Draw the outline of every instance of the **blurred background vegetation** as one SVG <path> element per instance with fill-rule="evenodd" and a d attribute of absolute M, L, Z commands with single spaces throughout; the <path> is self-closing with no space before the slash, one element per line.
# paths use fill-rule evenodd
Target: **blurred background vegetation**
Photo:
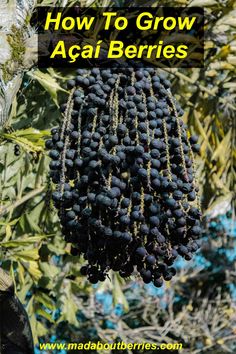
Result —
<path fill-rule="evenodd" d="M 172 82 L 172 90 L 185 112 L 184 119 L 191 132 L 200 135 L 201 153 L 196 163 L 202 198 L 205 229 L 201 250 L 189 264 L 177 262 L 178 272 L 173 281 L 166 283 L 162 290 L 143 284 L 136 278 L 125 281 L 113 274 L 105 283 L 92 287 L 78 272 L 83 259 L 69 255 L 70 247 L 63 240 L 57 215 L 50 201 L 51 186 L 48 177 L 48 157 L 44 147 L 44 141 L 48 136 L 51 128 L 60 124 L 59 104 L 64 101 L 68 93 L 64 85 L 73 72 L 52 69 L 40 70 L 35 67 L 25 70 L 21 65 L 20 84 L 16 95 L 11 95 L 11 107 L 6 124 L 0 131 L 0 165 L 0 265 L 11 273 L 16 285 L 17 294 L 25 306 L 30 317 L 37 352 L 38 341 L 114 341 L 182 342 L 184 347 L 184 353 L 236 353 L 236 288 L 234 283 L 236 272 L 234 251 L 236 235 L 235 212 L 236 152 L 235 148 L 236 74 L 236 5 L 234 1 L 220 0 L 192 0 L 145 2 L 136 0 L 137 5 L 204 6 L 206 14 L 205 39 L 205 67 L 201 69 L 166 69 Z M 69 6 L 80 3 L 72 0 L 40 0 L 38 4 Z M 81 5 L 109 5 L 109 1 L 82 1 Z M 15 144 L 20 146 L 19 157 L 15 153 Z M 117 6 L 122 6 L 123 1 L 116 1 Z"/>

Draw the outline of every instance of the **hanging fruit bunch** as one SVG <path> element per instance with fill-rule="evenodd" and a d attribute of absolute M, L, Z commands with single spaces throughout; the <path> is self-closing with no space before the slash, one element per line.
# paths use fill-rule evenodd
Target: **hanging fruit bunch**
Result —
<path fill-rule="evenodd" d="M 154 68 L 123 68 L 116 67 L 109 69 L 79 69 L 74 80 L 69 80 L 68 85 L 70 92 L 68 102 L 62 105 L 63 122 L 60 128 L 51 129 L 52 138 L 45 143 L 50 152 L 50 177 L 57 187 L 53 195 L 54 204 L 58 211 L 65 239 L 73 244 L 72 254 L 83 254 L 87 264 L 81 268 L 81 273 L 87 276 L 91 283 L 105 280 L 109 270 L 118 271 L 121 277 L 127 278 L 134 272 L 138 272 L 145 283 L 153 282 L 156 287 L 162 286 L 163 280 L 170 280 L 176 272 L 173 263 L 179 255 L 190 261 L 192 255 L 199 247 L 197 240 L 201 234 L 199 200 L 194 171 L 193 152 L 200 152 L 196 136 L 188 137 L 186 127 L 180 117 L 183 113 L 170 92 L 170 82 Z"/>

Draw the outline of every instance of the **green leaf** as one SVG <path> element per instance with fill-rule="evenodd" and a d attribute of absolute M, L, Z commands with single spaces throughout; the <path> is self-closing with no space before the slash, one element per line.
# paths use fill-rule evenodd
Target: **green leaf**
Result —
<path fill-rule="evenodd" d="M 21 246 L 27 246 L 40 242 L 44 239 L 48 237 L 50 237 L 50 235 L 38 235 L 36 236 L 28 237 L 24 239 L 19 239 L 10 241 L 6 241 L 0 242 L 0 244 L 2 247 L 9 248 L 13 248 Z"/>
<path fill-rule="evenodd" d="M 40 337 L 42 337 L 47 335 L 48 333 L 48 328 L 45 326 L 44 326 L 42 322 L 38 321 L 36 323 L 36 328 L 35 332 L 37 335 L 36 339 L 35 340 L 35 344 L 37 344 L 39 336 Z"/>
<path fill-rule="evenodd" d="M 40 271 L 38 263 L 35 261 L 22 262 L 24 261 L 21 262 L 24 267 L 36 282 L 38 282 L 42 275 L 42 272 Z"/>
<path fill-rule="evenodd" d="M 5 139 L 10 140 L 19 145 L 24 149 L 30 152 L 36 152 L 34 153 L 41 152 L 45 149 L 43 149 L 44 144 L 42 141 L 41 143 L 33 142 L 21 136 L 18 136 L 13 133 L 11 134 L 4 133 L 6 134 L 2 134 L 2 137 Z"/>
<path fill-rule="evenodd" d="M 48 130 L 40 130 L 33 128 L 26 128 L 28 129 L 23 129 L 15 131 L 14 134 L 15 136 L 19 137 L 23 137 L 33 142 L 36 142 L 40 140 L 50 136 L 50 131 Z"/>
<path fill-rule="evenodd" d="M 8 225 L 13 226 L 15 226 L 19 220 L 19 218 L 17 218 L 10 221 L 6 222 L 1 221 L 0 224 L 0 225 L 4 226 Z"/>
<path fill-rule="evenodd" d="M 39 82 L 43 87 L 49 93 L 57 107 L 59 107 L 59 106 L 57 98 L 57 92 L 59 91 L 68 92 L 62 88 L 57 82 L 55 78 L 50 75 L 49 73 L 45 73 L 41 71 L 39 69 L 28 73 L 28 75 Z"/>
<path fill-rule="evenodd" d="M 115 273 L 114 272 L 113 279 L 113 287 L 112 291 L 113 295 L 113 299 L 114 305 L 119 304 L 121 304 L 123 307 L 125 311 L 127 311 L 129 310 L 129 306 L 126 298 L 122 290 L 120 281 L 117 274 Z"/>
<path fill-rule="evenodd" d="M 219 158 L 222 164 L 225 164 L 227 154 L 230 155 L 230 148 L 232 133 L 232 129 L 231 127 L 228 131 L 228 132 L 219 144 L 214 152 L 212 156 L 212 160 L 215 160 Z"/>
<path fill-rule="evenodd" d="M 207 133 L 204 128 L 199 118 L 200 118 L 200 113 L 195 110 L 194 111 L 194 115 L 196 126 L 199 132 L 201 137 L 202 137 L 205 144 L 207 144 L 207 148 L 208 147 L 210 152 L 212 153 L 213 152 L 212 149 L 211 145 L 209 141 L 209 137 L 208 139 Z"/>
<path fill-rule="evenodd" d="M 76 326 L 78 325 L 78 321 L 76 317 L 76 314 L 78 310 L 78 306 L 75 302 L 75 296 L 72 291 L 70 282 L 68 281 L 64 281 L 63 284 L 63 292 L 61 298 L 63 312 L 62 310 L 62 316 L 60 319 L 60 321 L 64 320 Z"/>
<path fill-rule="evenodd" d="M 46 307 L 50 310 L 53 311 L 54 309 L 55 304 L 54 303 L 52 299 L 45 293 L 41 292 L 37 292 L 35 296 L 35 300 L 37 301 Z"/>
<path fill-rule="evenodd" d="M 39 315 L 43 317 L 49 321 L 49 322 L 53 323 L 55 322 L 52 317 L 52 315 L 48 313 L 48 312 L 41 308 L 40 307 L 37 311 L 37 315 Z"/>
<path fill-rule="evenodd" d="M 189 6 L 192 7 L 194 6 L 199 7 L 205 7 L 203 6 L 207 7 L 210 6 L 208 7 L 215 5 L 216 5 L 219 3 L 215 0 L 193 0 L 190 4 Z"/>
<path fill-rule="evenodd" d="M 22 261 L 34 261 L 39 259 L 38 249 L 34 248 L 33 249 L 21 250 L 15 251 L 11 253 L 11 258 L 12 256 L 15 260 Z"/>
<path fill-rule="evenodd" d="M 46 276 L 47 276 L 52 279 L 56 279 L 55 278 L 60 272 L 59 268 L 57 267 L 53 264 L 51 264 L 47 262 L 40 262 L 40 268 Z"/>

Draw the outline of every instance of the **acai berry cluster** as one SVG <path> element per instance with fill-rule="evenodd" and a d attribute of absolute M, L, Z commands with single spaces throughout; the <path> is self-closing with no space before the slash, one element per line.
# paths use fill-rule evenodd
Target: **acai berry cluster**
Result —
<path fill-rule="evenodd" d="M 106 280 L 109 270 L 117 271 L 124 278 L 139 273 L 145 283 L 153 282 L 156 287 L 162 286 L 164 280 L 169 281 L 176 272 L 173 264 L 178 255 L 190 260 L 199 247 L 198 240 L 201 235 L 201 214 L 199 206 L 198 188 L 196 184 L 193 154 L 200 151 L 196 136 L 190 136 L 181 118 L 183 111 L 173 97 L 170 90 L 170 83 L 163 74 L 152 68 L 123 68 L 116 67 L 108 69 L 78 69 L 75 78 L 68 81 L 69 99 L 61 108 L 63 118 L 61 126 L 51 130 L 52 138 L 45 143 L 51 159 L 50 166 L 50 177 L 56 188 L 52 195 L 54 204 L 57 209 L 66 241 L 72 243 L 71 254 L 82 254 L 87 262 L 80 271 L 93 283 Z"/>

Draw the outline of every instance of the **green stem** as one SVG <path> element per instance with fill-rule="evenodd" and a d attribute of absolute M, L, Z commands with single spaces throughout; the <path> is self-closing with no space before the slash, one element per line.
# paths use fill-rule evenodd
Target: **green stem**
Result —
<path fill-rule="evenodd" d="M 197 82 L 189 77 L 178 71 L 176 69 L 162 68 L 162 69 L 175 76 L 186 81 L 195 86 L 196 86 L 202 91 L 207 93 L 211 96 L 215 97 L 217 96 L 215 92 L 214 91 L 209 89 L 202 85 Z M 220 102 L 226 104 L 234 111 L 236 110 L 235 106 L 228 101 L 227 99 L 220 97 L 218 97 L 219 101 Z"/>
<path fill-rule="evenodd" d="M 30 192 L 20 199 L 15 201 L 14 203 L 11 203 L 1 208 L 0 209 L 0 217 L 4 215 L 13 209 L 17 208 L 18 207 L 39 194 L 44 191 L 45 187 L 41 187 L 39 188 L 34 190 Z"/>

